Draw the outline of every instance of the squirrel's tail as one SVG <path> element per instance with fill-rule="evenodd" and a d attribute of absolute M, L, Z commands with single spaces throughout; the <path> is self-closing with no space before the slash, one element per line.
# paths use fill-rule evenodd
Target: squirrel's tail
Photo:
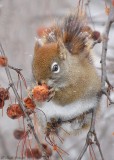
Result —
<path fill-rule="evenodd" d="M 99 40 L 100 43 L 100 33 L 96 31 L 94 31 L 89 27 L 87 22 L 86 15 L 82 12 L 79 9 L 78 11 L 72 14 L 70 14 L 65 18 L 64 18 L 62 23 L 58 24 L 57 23 L 51 27 L 46 30 L 45 33 L 44 43 L 55 43 L 59 41 L 57 40 L 61 40 L 65 46 L 69 51 L 69 52 L 73 54 L 77 54 L 85 50 L 90 49 L 94 41 Z"/>

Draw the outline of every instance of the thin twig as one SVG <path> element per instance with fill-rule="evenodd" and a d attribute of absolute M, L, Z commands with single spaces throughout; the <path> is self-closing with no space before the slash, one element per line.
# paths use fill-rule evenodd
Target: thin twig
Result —
<path fill-rule="evenodd" d="M 77 159 L 77 160 L 81 160 L 83 156 L 87 150 L 87 149 L 89 145 L 89 143 L 88 145 L 90 135 L 95 129 L 94 130 L 95 125 L 95 121 L 96 111 L 94 108 L 92 111 L 92 116 L 90 129 L 88 133 L 86 138 L 86 142 L 81 152 L 80 153 L 80 154 Z"/>
<path fill-rule="evenodd" d="M 88 146 L 87 142 L 86 142 L 81 152 L 80 153 L 79 158 L 78 156 L 77 160 L 81 160 L 87 150 Z"/>
<path fill-rule="evenodd" d="M 21 73 L 19 72 L 23 70 L 22 69 L 13 67 L 14 66 L 8 65 L 9 68 L 15 70 L 15 71 Z"/>
<path fill-rule="evenodd" d="M 111 85 L 109 81 L 106 80 L 108 80 L 106 70 L 106 63 L 108 44 L 109 34 L 111 26 L 114 21 L 114 6 L 113 8 L 112 3 L 110 6 L 110 12 L 106 23 L 104 32 L 103 37 L 102 53 L 101 58 L 101 67 L 102 73 L 101 80 L 102 84 L 101 84 L 102 86 L 101 87 L 102 93 L 106 95 L 109 100 L 111 104 L 114 104 L 110 98 L 107 92 L 105 85 L 107 83 L 110 87 Z M 110 2 L 111 3 L 111 0 Z"/>
<path fill-rule="evenodd" d="M 21 72 L 22 70 L 23 69 L 16 68 L 8 64 L 8 67 L 13 70 L 16 71 L 21 78 L 24 84 L 24 85 L 26 88 L 27 90 L 27 85 L 24 77 Z"/>
<path fill-rule="evenodd" d="M 97 147 L 98 145 L 99 152 L 101 156 L 102 160 L 104 160 L 104 159 L 100 145 L 100 144 L 97 137 L 96 133 L 94 133 L 94 137 L 96 142 Z"/>
<path fill-rule="evenodd" d="M 35 131 L 34 126 L 32 122 L 32 120 L 28 114 L 27 115 L 27 110 L 24 105 L 23 102 L 20 97 L 16 89 L 10 73 L 10 71 L 8 67 L 8 66 L 9 65 L 5 66 L 5 70 L 9 81 L 9 83 L 13 91 L 20 106 L 23 111 L 28 125 L 32 131 L 34 136 L 34 138 L 35 138 L 37 143 L 40 148 L 40 149 L 42 152 L 42 156 L 44 160 L 48 160 L 48 159 L 44 150 L 43 146 L 42 146 L 38 137 Z M 1 51 L 1 55 L 4 56 L 5 56 L 5 52 L 4 51 L 1 43 L 0 42 Z"/>
<path fill-rule="evenodd" d="M 86 138 L 86 142 L 81 152 L 80 153 L 80 154 L 77 159 L 77 160 L 81 160 L 87 150 L 87 149 L 89 146 L 90 145 L 94 144 L 93 140 L 92 142 L 92 137 L 93 135 L 96 143 L 96 144 L 98 147 L 102 160 L 104 160 L 100 145 L 100 144 L 97 137 L 95 130 L 95 125 L 96 113 L 96 109 L 93 109 L 92 112 L 92 116 L 90 129 L 88 133 Z"/>

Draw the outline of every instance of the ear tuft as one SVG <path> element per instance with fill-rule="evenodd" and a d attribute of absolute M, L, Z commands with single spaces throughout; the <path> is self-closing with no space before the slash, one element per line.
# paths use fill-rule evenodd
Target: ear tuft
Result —
<path fill-rule="evenodd" d="M 36 45 L 37 43 L 38 47 L 42 47 L 44 44 L 43 40 L 41 39 L 37 39 L 39 38 L 35 37 Z"/>

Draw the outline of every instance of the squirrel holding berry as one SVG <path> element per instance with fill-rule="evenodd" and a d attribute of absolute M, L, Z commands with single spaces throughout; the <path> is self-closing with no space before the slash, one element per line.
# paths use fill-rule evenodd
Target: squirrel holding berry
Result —
<path fill-rule="evenodd" d="M 96 69 L 92 61 L 91 52 L 93 46 L 101 41 L 99 32 L 92 30 L 88 25 L 85 20 L 85 15 L 77 13 L 76 14 L 72 14 L 66 17 L 61 24 L 54 25 L 45 31 L 41 38 L 36 40 L 36 41 L 32 66 L 34 78 L 38 83 L 43 81 L 51 88 L 50 97 L 53 97 L 52 101 L 48 102 L 48 106 L 46 103 L 42 106 L 42 104 L 40 108 L 45 114 L 49 123 L 53 117 L 56 121 L 61 120 L 62 124 L 62 127 L 71 133 L 75 133 L 78 129 L 82 129 L 86 126 L 89 126 L 90 124 L 92 114 L 90 109 L 99 108 L 100 95 L 101 85 L 100 79 L 96 71 Z M 38 116 L 43 126 L 46 126 L 44 115 L 39 110 Z"/>

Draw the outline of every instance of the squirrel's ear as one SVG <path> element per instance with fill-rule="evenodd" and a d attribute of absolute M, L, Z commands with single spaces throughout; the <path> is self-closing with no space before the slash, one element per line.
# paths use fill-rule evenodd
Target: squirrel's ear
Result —
<path fill-rule="evenodd" d="M 43 39 L 37 39 L 39 38 L 35 37 L 36 45 L 37 43 L 38 48 L 43 46 L 44 44 L 42 40 Z"/>
<path fill-rule="evenodd" d="M 61 40 L 60 38 L 58 41 L 58 47 L 60 58 L 60 59 L 65 60 L 66 58 L 67 49 L 66 48 L 64 45 L 64 44 Z"/>

